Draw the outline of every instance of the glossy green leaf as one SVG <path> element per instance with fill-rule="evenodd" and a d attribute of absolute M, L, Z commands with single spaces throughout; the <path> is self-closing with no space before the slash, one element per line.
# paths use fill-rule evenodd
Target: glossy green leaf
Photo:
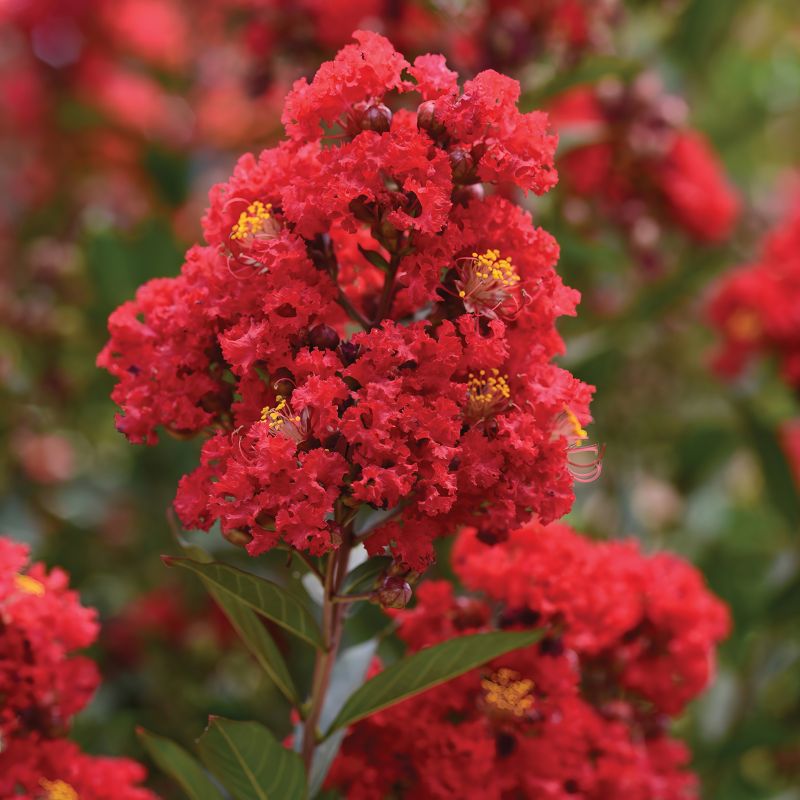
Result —
<path fill-rule="evenodd" d="M 226 616 L 244 643 L 267 674 L 292 705 L 299 706 L 299 697 L 285 661 L 274 640 L 257 615 L 251 608 L 230 594 L 223 591 L 210 581 L 204 580 L 203 582 L 209 592 Z"/>
<path fill-rule="evenodd" d="M 352 570 L 346 577 L 342 589 L 342 594 L 352 594 L 362 592 L 372 588 L 378 576 L 388 568 L 392 562 L 392 558 L 385 556 L 371 557 L 364 561 Z"/>
<path fill-rule="evenodd" d="M 137 733 L 143 745 L 157 766 L 180 785 L 190 800 L 223 800 L 223 796 L 204 769 L 193 756 L 175 742 L 139 728 Z"/>
<path fill-rule="evenodd" d="M 390 268 L 389 262 L 378 252 L 373 250 L 369 250 L 363 247 L 359 243 L 358 248 L 361 253 L 369 263 L 385 272 L 388 272 Z"/>
<path fill-rule="evenodd" d="M 200 755 L 207 767 L 238 800 L 303 800 L 307 796 L 305 771 L 302 761 L 298 754 L 283 747 L 266 727 L 256 722 L 242 722 L 213 717 L 198 744 Z"/>
<path fill-rule="evenodd" d="M 435 686 L 445 682 L 505 653 L 534 643 L 542 636 L 541 630 L 521 632 L 491 632 L 459 637 L 422 650 L 391 666 L 364 684 L 348 699 L 328 730 L 326 735 Z"/>
<path fill-rule="evenodd" d="M 322 647 L 322 640 L 319 626 L 307 608 L 290 592 L 274 582 L 218 562 L 200 563 L 188 559 L 164 557 L 164 561 L 170 566 L 178 566 L 193 572 L 222 592 L 230 596 L 316 647 Z"/>

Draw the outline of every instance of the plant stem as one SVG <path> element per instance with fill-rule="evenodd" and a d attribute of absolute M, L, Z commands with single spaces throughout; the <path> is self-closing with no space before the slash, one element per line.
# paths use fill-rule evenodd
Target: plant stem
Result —
<path fill-rule="evenodd" d="M 317 743 L 319 721 L 325 701 L 332 671 L 341 640 L 346 605 L 335 601 L 346 575 L 349 557 L 353 539 L 350 525 L 345 532 L 344 542 L 328 561 L 324 584 L 323 613 L 322 626 L 324 649 L 317 651 L 312 686 L 309 711 L 304 724 L 303 732 L 302 755 L 308 773 L 310 769 Z"/>
<path fill-rule="evenodd" d="M 400 255 L 396 252 L 392 252 L 389 269 L 385 277 L 382 293 L 380 298 L 376 315 L 371 327 L 379 325 L 381 321 L 389 315 L 393 299 L 395 284 L 395 280 L 400 261 Z"/>

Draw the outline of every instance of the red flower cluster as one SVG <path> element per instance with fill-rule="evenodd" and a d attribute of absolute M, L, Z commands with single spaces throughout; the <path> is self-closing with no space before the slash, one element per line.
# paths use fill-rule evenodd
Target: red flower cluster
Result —
<path fill-rule="evenodd" d="M 401 25 L 397 26 L 399 40 L 404 43 L 415 38 L 429 46 L 438 46 L 450 55 L 459 68 L 472 72 L 488 66 L 513 74 L 530 63 L 551 61 L 560 64 L 575 63 L 586 51 L 609 50 L 612 26 L 621 17 L 622 9 L 620 0 L 487 0 L 487 2 L 462 4 L 452 16 L 424 10 L 424 3 L 406 5 Z"/>
<path fill-rule="evenodd" d="M 791 204 L 784 220 L 766 237 L 759 260 L 727 273 L 718 284 L 709 306 L 709 318 L 724 339 L 715 363 L 718 370 L 725 375 L 735 375 L 757 355 L 775 356 L 785 381 L 795 389 L 800 388 L 800 194 Z"/>
<path fill-rule="evenodd" d="M 3 699 L 0 715 L 0 737 L 4 738 L 33 731 L 55 736 L 63 731 L 73 715 L 88 702 L 98 683 L 98 673 L 92 661 L 73 652 L 91 644 L 98 635 L 95 610 L 82 607 L 76 593 L 68 589 L 68 578 L 62 570 L 55 569 L 48 574 L 42 564 L 35 564 L 26 570 L 28 555 L 27 548 L 0 537 L 0 695 Z"/>
<path fill-rule="evenodd" d="M 368 539 L 371 553 L 390 547 L 398 559 L 419 570 L 432 559 L 431 539 L 464 523 L 479 527 L 485 537 L 496 538 L 535 513 L 547 522 L 566 513 L 572 501 L 571 463 L 584 446 L 590 389 L 550 361 L 564 346 L 553 325 L 559 315 L 573 313 L 578 294 L 564 287 L 554 269 L 558 246 L 522 209 L 484 189 L 500 182 L 543 193 L 557 181 L 552 162 L 556 141 L 542 112 L 519 113 L 517 82 L 489 70 L 466 83 L 462 91 L 441 57 L 427 55 L 410 64 L 382 36 L 358 31 L 356 40 L 320 69 L 310 84 L 301 78 L 287 98 L 283 117 L 289 139 L 273 149 L 241 158 L 230 181 L 213 188 L 204 226 L 207 245 L 191 248 L 179 278 L 151 281 L 110 317 L 110 341 L 97 360 L 119 380 L 112 397 L 123 407 L 117 426 L 134 442 L 155 442 L 157 425 L 181 436 L 210 431 L 199 468 L 181 481 L 175 505 L 185 526 L 207 529 L 218 519 L 225 534 L 245 541 L 254 556 L 281 541 L 319 555 L 339 545 L 341 530 L 362 509 L 393 509 L 395 514 Z M 417 110 L 390 110 L 414 92 L 422 96 Z M 594 474 L 599 466 L 592 458 L 581 471 Z"/>
<path fill-rule="evenodd" d="M 98 634 L 95 610 L 81 606 L 75 592 L 69 590 L 67 574 L 58 569 L 47 572 L 42 564 L 28 565 L 28 548 L 0 537 L 0 746 L 0 797 L 22 797 L 41 800 L 155 800 L 151 792 L 135 787 L 146 776 L 141 765 L 125 759 L 97 758 L 82 754 L 74 744 L 63 739 L 72 716 L 85 706 L 96 688 L 99 678 L 95 665 L 87 658 L 74 654 L 75 650 L 90 645 Z"/>
<path fill-rule="evenodd" d="M 656 251 L 661 225 L 677 227 L 698 241 L 712 243 L 725 239 L 730 233 L 739 213 L 739 200 L 729 184 L 715 155 L 701 134 L 685 127 L 686 107 L 680 98 L 664 94 L 659 82 L 650 74 L 643 74 L 627 88 L 617 81 L 607 80 L 595 87 L 572 90 L 558 100 L 550 112 L 559 131 L 587 137 L 592 141 L 568 151 L 560 161 L 562 181 L 568 192 L 577 197 L 595 203 L 600 213 L 622 227 L 634 248 L 644 253 Z"/>
<path fill-rule="evenodd" d="M 537 645 L 516 652 L 357 724 L 348 735 L 328 781 L 351 800 L 397 797 L 497 800 L 509 797 L 608 800 L 679 800 L 697 795 L 694 776 L 685 769 L 689 757 L 685 746 L 666 735 L 668 720 L 705 686 L 712 672 L 715 646 L 729 628 L 726 608 L 704 588 L 701 576 L 688 564 L 666 554 L 647 558 L 631 543 L 595 544 L 562 525 L 534 525 L 513 532 L 506 542 L 488 549 L 471 530 L 461 534 L 453 552 L 455 574 L 474 595 L 454 596 L 452 585 L 438 580 L 421 584 L 416 609 L 394 612 L 400 624 L 399 634 L 412 651 L 462 634 L 491 629 L 544 628 L 546 637 Z"/>

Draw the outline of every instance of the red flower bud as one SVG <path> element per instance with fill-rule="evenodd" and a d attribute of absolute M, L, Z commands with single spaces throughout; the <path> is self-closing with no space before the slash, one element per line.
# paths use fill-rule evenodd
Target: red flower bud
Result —
<path fill-rule="evenodd" d="M 390 129 L 392 118 L 392 111 L 385 105 L 381 103 L 372 105 L 365 110 L 361 119 L 361 126 L 362 130 L 371 130 L 380 133 L 386 132 Z"/>
<path fill-rule="evenodd" d="M 340 340 L 338 333 L 331 327 L 325 324 L 319 324 L 310 330 L 309 335 L 309 342 L 311 346 L 323 350 L 332 350 L 339 346 Z"/>
<path fill-rule="evenodd" d="M 397 576 L 390 576 L 385 579 L 382 585 L 374 595 L 383 608 L 403 609 L 408 603 L 412 595 L 412 589 L 410 585 L 404 578 Z"/>

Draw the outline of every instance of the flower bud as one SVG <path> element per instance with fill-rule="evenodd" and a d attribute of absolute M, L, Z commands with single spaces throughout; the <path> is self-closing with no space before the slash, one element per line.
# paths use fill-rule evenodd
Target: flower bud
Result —
<path fill-rule="evenodd" d="M 361 119 L 361 126 L 362 130 L 369 130 L 381 133 L 389 131 L 392 119 L 392 111 L 385 105 L 380 103 L 372 105 L 365 110 Z"/>
<path fill-rule="evenodd" d="M 240 547 L 244 547 L 252 541 L 253 537 L 250 533 L 240 529 L 232 529 L 230 530 L 223 530 L 222 534 L 225 539 L 235 546 Z"/>
<path fill-rule="evenodd" d="M 445 129 L 443 125 L 436 117 L 436 105 L 434 100 L 424 101 L 418 108 L 417 113 L 417 123 L 418 129 L 427 131 L 434 138 L 441 134 Z"/>
<path fill-rule="evenodd" d="M 457 183 L 470 183 L 475 177 L 475 164 L 470 154 L 461 148 L 453 149 L 449 154 L 449 158 L 452 170 L 453 181 Z"/>
<path fill-rule="evenodd" d="M 340 339 L 338 333 L 331 327 L 323 323 L 316 326 L 309 331 L 309 342 L 312 347 L 322 350 L 331 350 L 339 347 Z"/>
<path fill-rule="evenodd" d="M 288 397 L 292 392 L 294 385 L 293 375 L 287 368 L 281 367 L 276 370 L 272 375 L 273 381 L 272 385 L 275 392 L 283 397 Z"/>
<path fill-rule="evenodd" d="M 402 609 L 407 605 L 412 595 L 412 589 L 410 585 L 404 578 L 397 576 L 391 576 L 384 579 L 381 587 L 376 591 L 375 596 L 382 607 L 387 608 Z"/>
<path fill-rule="evenodd" d="M 331 547 L 334 549 L 340 547 L 344 539 L 342 526 L 330 519 L 327 523 L 327 528 L 329 532 Z"/>
<path fill-rule="evenodd" d="M 454 188 L 452 198 L 453 204 L 459 204 L 466 207 L 473 201 L 480 202 L 485 198 L 485 191 L 482 183 L 473 183 L 463 186 L 458 186 Z"/>
<path fill-rule="evenodd" d="M 375 206 L 374 202 L 368 200 L 365 195 L 360 195 L 352 200 L 349 205 L 349 210 L 359 221 L 370 222 L 374 222 L 376 217 L 375 212 Z"/>
<path fill-rule="evenodd" d="M 360 345 L 347 341 L 340 343 L 339 348 L 340 357 L 344 366 L 349 366 L 357 360 L 361 349 Z"/>

